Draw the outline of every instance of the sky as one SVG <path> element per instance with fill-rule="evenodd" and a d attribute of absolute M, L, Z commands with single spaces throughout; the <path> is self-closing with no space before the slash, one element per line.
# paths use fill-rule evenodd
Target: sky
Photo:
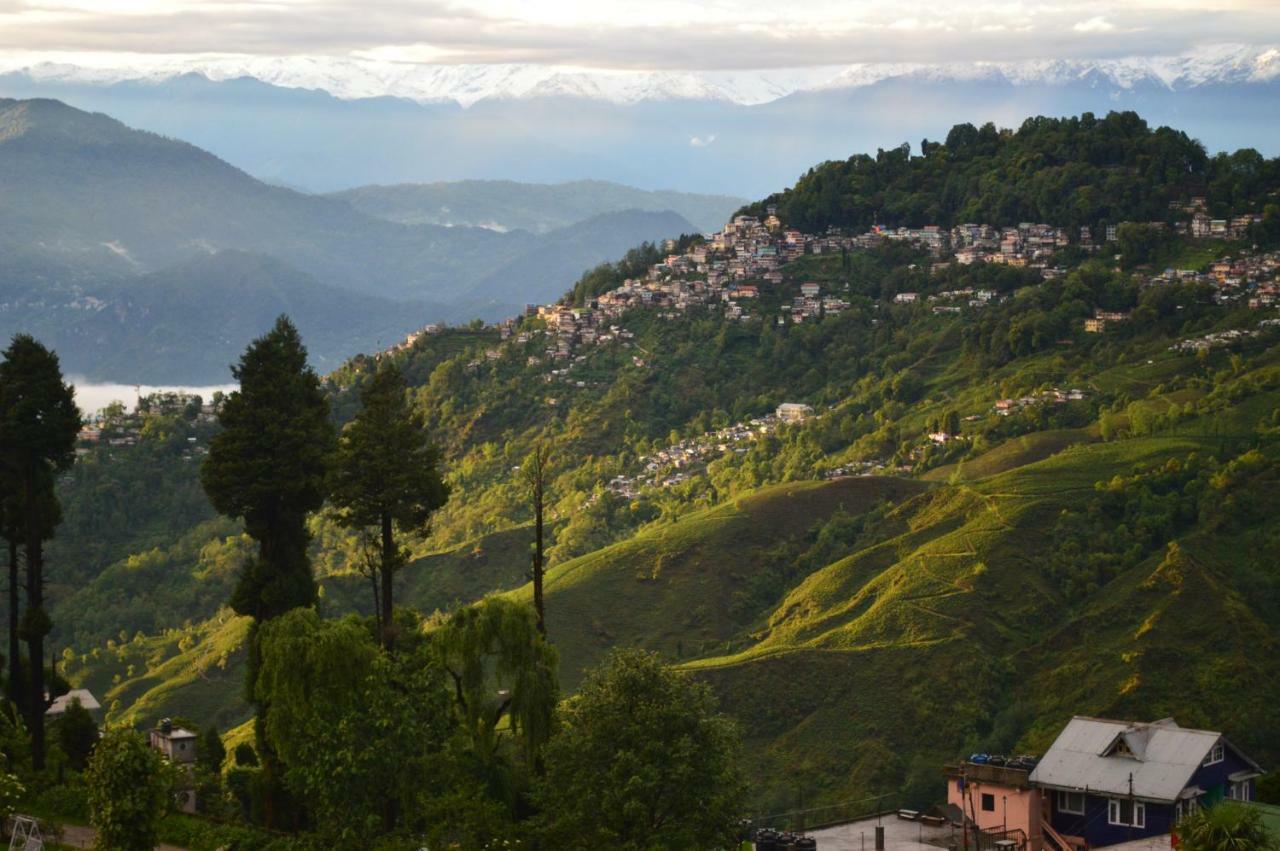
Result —
<path fill-rule="evenodd" d="M 894 0 L 791 0 L 426 0 L 0 0 L 0 54 L 85 64 L 208 56 L 322 56 L 423 64 L 526 63 L 599 69 L 700 71 L 814 67 L 855 63 L 1053 60 L 1175 55 L 1211 44 L 1280 45 L 1280 0 L 966 0 Z"/>

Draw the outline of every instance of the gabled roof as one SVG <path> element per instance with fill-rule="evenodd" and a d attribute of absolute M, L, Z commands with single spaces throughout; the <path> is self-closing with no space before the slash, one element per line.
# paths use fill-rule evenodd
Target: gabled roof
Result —
<path fill-rule="evenodd" d="M 1181 728 L 1171 718 L 1149 723 L 1138 723 L 1076 716 L 1068 723 L 1030 775 L 1031 781 L 1043 787 L 1078 790 L 1121 796 L 1132 795 L 1140 799 L 1169 802 L 1175 801 L 1214 746 L 1226 739 L 1218 732 Z"/>
<path fill-rule="evenodd" d="M 100 709 L 101 705 L 87 689 L 74 689 L 54 699 L 54 700 L 46 711 L 46 715 L 59 715 L 64 713 L 73 701 L 78 700 L 83 708 L 91 711 Z"/>

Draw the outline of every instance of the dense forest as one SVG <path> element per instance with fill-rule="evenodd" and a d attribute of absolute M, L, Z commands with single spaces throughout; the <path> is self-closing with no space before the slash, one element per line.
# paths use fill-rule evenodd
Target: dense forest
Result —
<path fill-rule="evenodd" d="M 815 232 L 831 226 L 863 230 L 873 225 L 918 227 L 928 224 L 950 226 L 964 222 L 1007 224 L 1028 221 L 1075 227 L 1130 221 L 1167 221 L 1171 202 L 1206 196 L 1215 217 L 1262 210 L 1280 188 L 1280 159 L 1266 159 L 1253 148 L 1210 156 L 1199 142 L 1169 127 L 1152 128 L 1134 112 L 1114 112 L 1100 118 L 1090 113 L 1068 118 L 1032 117 L 1015 130 L 965 124 L 954 126 L 943 141 L 923 140 L 915 154 L 910 144 L 821 164 L 803 175 L 793 187 L 744 208 L 743 212 L 762 216 L 770 205 L 789 226 Z"/>

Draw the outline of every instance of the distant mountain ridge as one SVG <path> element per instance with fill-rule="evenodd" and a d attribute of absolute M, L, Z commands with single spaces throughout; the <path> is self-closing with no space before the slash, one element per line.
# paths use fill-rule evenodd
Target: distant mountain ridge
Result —
<path fill-rule="evenodd" d="M 594 179 L 639 187 L 759 198 L 780 190 L 819 162 L 938 137 L 956 123 L 1016 125 L 1030 115 L 1060 116 L 1133 109 L 1151 123 L 1180 127 L 1212 151 L 1252 146 L 1270 156 L 1280 153 L 1278 51 L 1259 48 L 1221 48 L 1183 57 L 1103 61 L 940 65 L 860 65 L 764 75 L 752 83 L 746 75 L 731 76 L 751 96 L 682 95 L 655 80 L 628 82 L 648 92 L 645 97 L 611 97 L 602 89 L 542 86 L 521 88 L 505 78 L 521 78 L 529 69 L 434 69 L 449 78 L 434 97 L 394 96 L 375 73 L 361 86 L 347 86 L 339 69 L 317 62 L 310 77 L 291 77 L 281 68 L 249 77 L 247 67 L 210 77 L 178 66 L 146 78 L 144 68 L 123 76 L 90 70 L 37 68 L 0 73 L 0 97 L 54 97 L 82 109 L 105 112 L 137 127 L 187 140 L 265 181 L 322 193 L 366 186 L 499 179 L 541 184 Z"/>
<path fill-rule="evenodd" d="M 541 234 L 606 214 L 627 210 L 654 212 L 675 211 L 704 232 L 716 231 L 744 201 L 730 196 L 700 195 L 674 191 L 647 191 L 607 181 L 584 180 L 553 184 L 529 184 L 506 180 L 468 180 L 452 182 L 366 186 L 332 194 L 365 214 L 404 224 L 434 224 L 448 226 L 481 227 L 503 231 L 522 229 Z"/>
<path fill-rule="evenodd" d="M 698 229 L 676 213 L 615 210 L 538 235 L 519 229 L 504 234 L 487 228 L 396 223 L 362 213 L 346 202 L 265 184 L 198 147 L 45 99 L 0 101 L 0 336 L 37 328 L 57 344 L 68 370 L 96 379 L 180 382 L 225 380 L 227 367 L 246 339 L 265 329 L 280 310 L 308 316 L 316 332 L 316 357 L 333 362 L 432 322 L 500 318 L 518 311 L 525 302 L 555 299 L 585 270 L 641 241 L 661 240 Z"/>
<path fill-rule="evenodd" d="M 452 102 L 468 107 L 485 100 L 551 97 L 572 97 L 626 104 L 667 100 L 719 101 L 743 105 L 759 105 L 803 91 L 858 87 L 897 77 L 922 77 L 934 80 L 966 80 L 1000 78 L 1023 86 L 1038 83 L 1060 84 L 1094 75 L 1127 89 L 1139 81 L 1157 81 L 1173 90 L 1215 83 L 1266 82 L 1280 76 L 1280 48 L 1220 43 L 1179 54 L 1090 60 L 1038 60 L 1015 62 L 860 63 L 844 66 L 725 72 L 691 72 L 594 70 L 529 64 L 460 65 L 419 65 L 371 60 L 309 56 L 275 57 L 224 57 L 187 61 L 163 60 L 139 67 L 89 67 L 60 63 L 11 64 L 3 71 L 23 73 L 37 80 L 103 85 L 136 80 L 159 82 L 192 73 L 216 82 L 249 77 L 280 87 L 325 91 L 342 99 L 392 96 L 427 103 Z"/>

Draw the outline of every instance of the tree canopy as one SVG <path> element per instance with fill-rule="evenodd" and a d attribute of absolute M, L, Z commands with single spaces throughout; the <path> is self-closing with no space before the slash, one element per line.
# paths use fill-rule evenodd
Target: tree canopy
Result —
<path fill-rule="evenodd" d="M 150 851 L 156 847 L 159 820 L 169 807 L 170 787 L 164 762 L 159 753 L 147 746 L 141 735 L 128 728 L 115 728 L 107 731 L 94 750 L 85 776 L 91 824 L 98 831 L 94 848 L 104 851 Z"/>
<path fill-rule="evenodd" d="M 330 498 L 341 526 L 365 530 L 376 543 L 379 559 L 374 567 L 379 576 L 377 607 L 384 646 L 392 647 L 393 575 L 406 560 L 402 547 L 395 542 L 395 532 L 414 533 L 424 529 L 432 513 L 446 502 L 450 488 L 442 479 L 439 450 L 432 444 L 422 413 L 410 404 L 402 374 L 394 364 L 383 365 L 361 391 L 362 409 L 341 433 L 330 476 Z"/>
<path fill-rule="evenodd" d="M 914 156 L 908 145 L 821 164 L 800 177 L 794 187 L 743 209 L 759 216 L 771 205 L 786 224 L 813 232 L 832 226 L 862 229 L 874 224 L 917 227 L 927 224 L 1047 222 L 1067 226 L 1095 225 L 1104 222 L 1167 220 L 1170 201 L 1198 195 L 1212 198 L 1212 212 L 1222 215 L 1258 206 L 1280 183 L 1280 159 L 1267 160 L 1251 148 L 1210 158 L 1199 142 L 1169 127 L 1152 128 L 1134 112 L 1113 112 L 1101 118 L 1089 113 L 1067 118 L 1031 117 L 1014 131 L 969 124 L 955 125 L 942 143 L 925 142 Z"/>
<path fill-rule="evenodd" d="M 738 734 L 734 723 L 717 713 L 711 689 L 664 665 L 656 655 L 639 650 L 616 650 L 587 679 L 579 693 L 568 700 L 560 716 L 560 728 L 546 749 L 547 774 L 539 795 L 548 839 L 556 846 L 627 849 L 731 847 L 745 785 L 737 767 Z"/>
<path fill-rule="evenodd" d="M 333 429 L 328 418 L 328 405 L 315 372 L 306 363 L 307 354 L 295 326 L 283 315 L 268 334 L 252 342 L 232 373 L 241 386 L 224 400 L 219 417 L 223 430 L 211 440 L 209 454 L 201 470 L 202 484 L 214 507 L 226 516 L 242 519 L 246 530 L 259 544 L 259 558 L 246 566 L 231 602 L 236 611 L 262 620 L 315 601 L 315 588 L 307 555 L 306 515 L 323 505 L 327 459 L 333 442 Z"/>

